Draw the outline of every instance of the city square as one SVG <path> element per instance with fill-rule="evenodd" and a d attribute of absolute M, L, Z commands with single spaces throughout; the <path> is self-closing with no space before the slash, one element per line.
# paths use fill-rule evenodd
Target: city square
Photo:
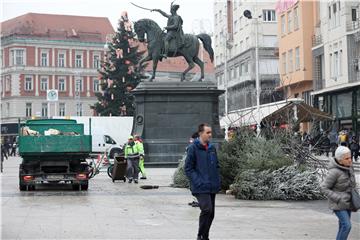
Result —
<path fill-rule="evenodd" d="M 0 54 L 1 76 L 1 239 L 341 239 L 360 239 L 360 51 L 360 5 L 358 1 L 321 0 L 223 0 L 175 1 L 155 0 L 151 2 L 105 0 L 101 2 L 80 0 L 61 0 L 56 5 L 50 0 L 5 1 L 1 2 L 1 47 Z"/>

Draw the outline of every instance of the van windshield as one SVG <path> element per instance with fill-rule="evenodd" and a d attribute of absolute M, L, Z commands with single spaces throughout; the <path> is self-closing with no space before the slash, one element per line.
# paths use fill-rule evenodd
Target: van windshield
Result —
<path fill-rule="evenodd" d="M 110 136 L 106 135 L 104 136 L 105 140 L 105 143 L 110 144 L 116 144 L 116 143 Z"/>

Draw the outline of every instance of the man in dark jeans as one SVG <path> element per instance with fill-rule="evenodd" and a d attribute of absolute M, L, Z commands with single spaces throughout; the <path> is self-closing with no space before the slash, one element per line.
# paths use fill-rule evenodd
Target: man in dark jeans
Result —
<path fill-rule="evenodd" d="M 210 142 L 212 134 L 212 128 L 207 124 L 205 123 L 198 126 L 199 137 L 187 148 L 187 155 L 185 163 L 185 172 L 190 181 L 190 189 L 192 193 L 198 200 L 201 211 L 199 219 L 199 227 L 197 239 L 200 240 L 209 240 L 209 231 L 215 215 L 215 196 L 220 190 L 221 186 L 220 182 L 219 165 L 215 147 Z"/>

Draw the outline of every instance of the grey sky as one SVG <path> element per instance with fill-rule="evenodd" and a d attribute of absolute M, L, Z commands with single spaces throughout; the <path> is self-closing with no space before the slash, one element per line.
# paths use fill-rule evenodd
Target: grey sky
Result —
<path fill-rule="evenodd" d="M 74 15 L 91 16 L 108 17 L 115 29 L 116 29 L 118 20 L 122 11 L 127 10 L 131 21 L 135 21 L 142 18 L 150 18 L 156 20 L 161 27 L 166 26 L 166 18 L 162 17 L 159 13 L 142 10 L 137 8 L 130 4 L 130 2 L 149 8 L 157 8 L 167 12 L 169 11 L 171 0 L 150 0 L 146 1 L 142 0 L 0 0 L 1 4 L 1 14 L 0 19 L 3 21 L 30 12 L 55 14 Z M 213 26 L 213 0 L 178 0 L 174 2 L 180 5 L 178 12 L 182 17 L 184 21 L 184 32 L 199 32 L 200 25 L 198 20 L 203 19 L 204 29 L 208 32 L 212 32 Z"/>

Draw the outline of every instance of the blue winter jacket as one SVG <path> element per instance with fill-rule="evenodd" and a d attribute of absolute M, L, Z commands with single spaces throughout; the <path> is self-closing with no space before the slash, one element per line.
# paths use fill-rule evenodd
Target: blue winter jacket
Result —
<path fill-rule="evenodd" d="M 187 149 L 187 156 L 185 162 L 185 172 L 190 181 L 190 189 L 192 194 L 207 193 L 216 193 L 220 191 L 221 187 L 220 181 L 219 166 L 216 150 L 214 146 L 209 143 L 207 150 L 200 142 L 197 138 Z"/>

